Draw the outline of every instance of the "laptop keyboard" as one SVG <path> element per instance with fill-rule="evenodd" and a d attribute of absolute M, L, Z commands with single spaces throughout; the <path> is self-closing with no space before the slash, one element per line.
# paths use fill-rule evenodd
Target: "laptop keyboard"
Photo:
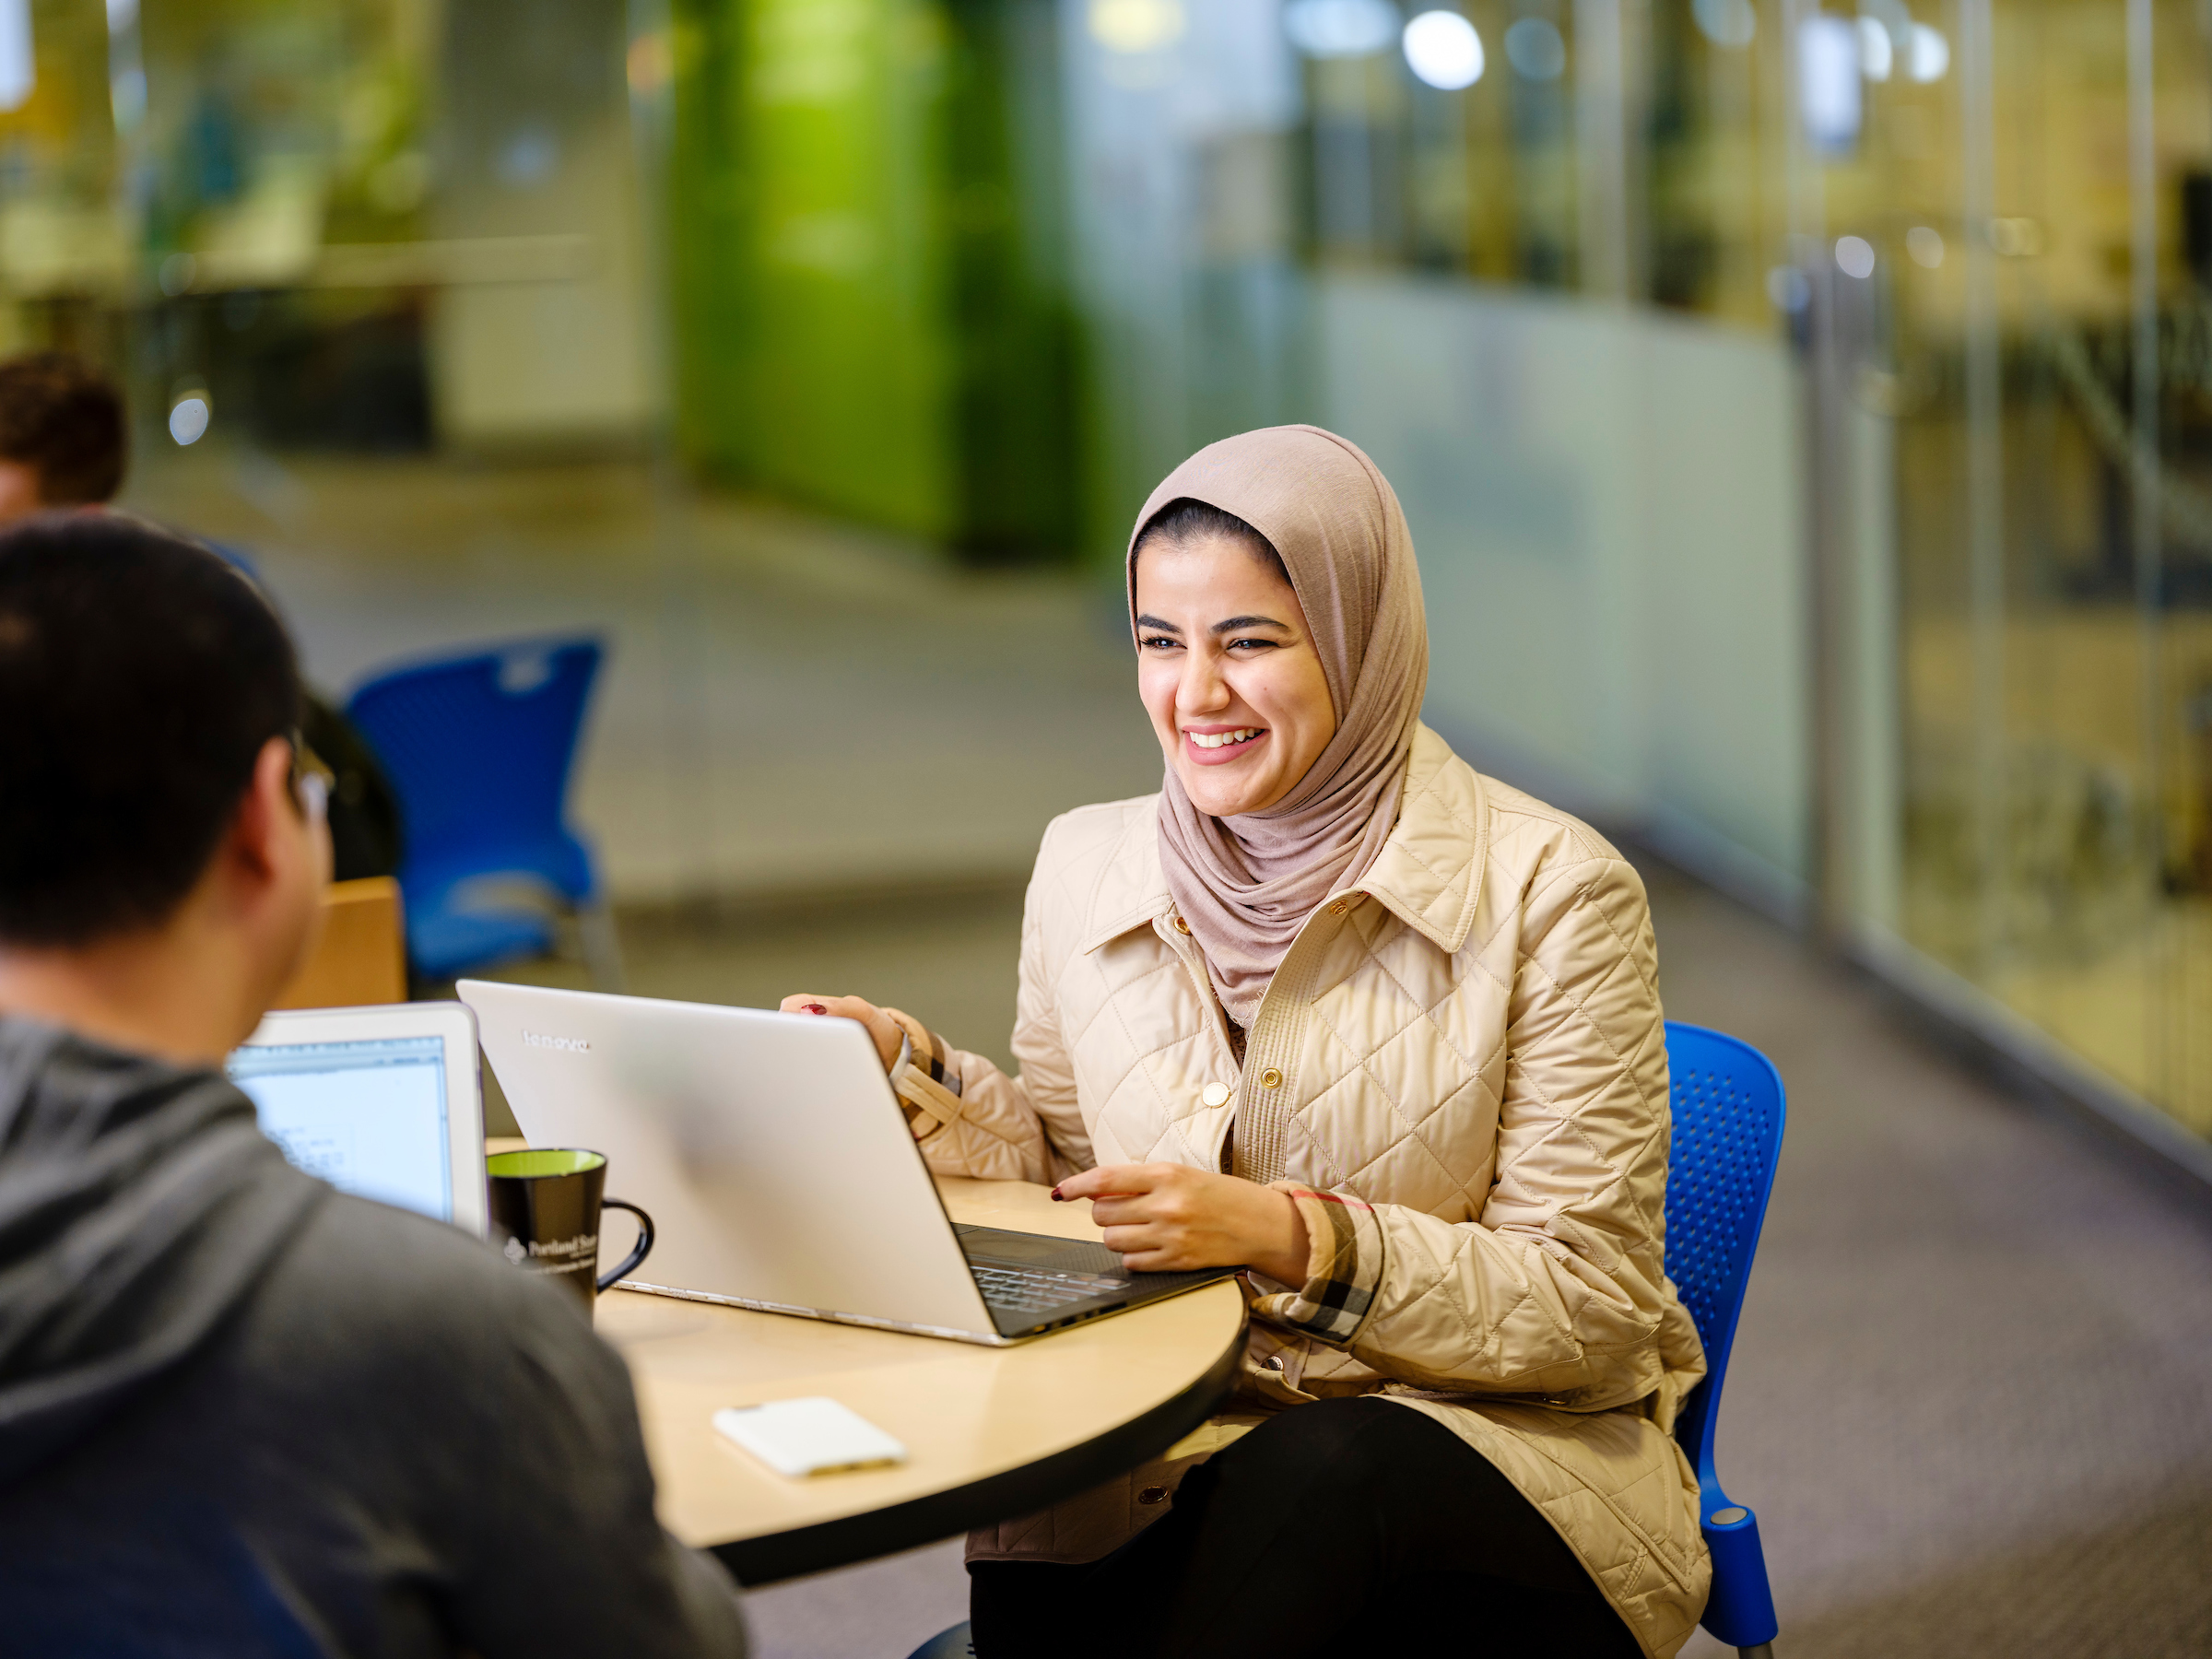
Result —
<path fill-rule="evenodd" d="M 987 1305 L 997 1311 L 1024 1313 L 1041 1312 L 1071 1303 L 1129 1289 L 1128 1281 L 1101 1276 L 1001 1265 L 971 1260 L 970 1265 Z"/>

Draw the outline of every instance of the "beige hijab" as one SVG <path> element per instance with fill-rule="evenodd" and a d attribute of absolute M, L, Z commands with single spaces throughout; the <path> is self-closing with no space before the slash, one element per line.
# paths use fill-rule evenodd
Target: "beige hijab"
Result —
<path fill-rule="evenodd" d="M 1196 499 L 1238 516 L 1267 536 L 1283 559 L 1321 659 L 1338 728 L 1303 779 L 1282 802 L 1264 812 L 1216 818 L 1194 808 L 1171 765 L 1167 771 L 1159 814 L 1159 848 L 1170 892 L 1205 954 L 1215 988 L 1232 1017 L 1247 1027 L 1300 926 L 1330 893 L 1354 886 L 1373 863 L 1394 826 L 1429 667 L 1425 617 L 1411 536 L 1394 492 L 1371 460 L 1348 441 L 1312 426 L 1289 426 L 1248 432 L 1206 447 L 1177 468 L 1147 500 L 1130 540 L 1127 571 L 1133 632 L 1137 541 L 1156 512 L 1180 498 Z"/>

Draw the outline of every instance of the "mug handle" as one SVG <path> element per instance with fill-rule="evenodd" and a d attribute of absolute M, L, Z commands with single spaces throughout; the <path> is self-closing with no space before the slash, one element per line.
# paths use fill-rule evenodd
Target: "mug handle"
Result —
<path fill-rule="evenodd" d="M 639 1239 L 629 1256 L 616 1267 L 599 1277 L 595 1285 L 598 1291 L 606 1291 L 641 1264 L 653 1246 L 655 1236 L 654 1225 L 650 1216 L 639 1206 L 615 1198 L 605 1198 L 602 1202 L 602 1209 L 620 1209 L 632 1214 L 639 1222 Z"/>

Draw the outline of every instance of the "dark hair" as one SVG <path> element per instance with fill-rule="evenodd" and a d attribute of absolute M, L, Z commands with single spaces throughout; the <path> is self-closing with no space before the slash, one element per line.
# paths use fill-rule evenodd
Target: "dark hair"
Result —
<path fill-rule="evenodd" d="M 291 735 L 299 722 L 302 691 L 293 649 L 282 625 L 253 585 L 216 554 L 122 514 L 41 513 L 0 535 L 0 944 L 68 947 L 166 920 L 195 885 L 250 783 L 258 755 L 269 738 Z"/>
<path fill-rule="evenodd" d="M 1216 536 L 1241 541 L 1255 557 L 1271 565 L 1277 576 L 1289 585 L 1288 571 L 1277 550 L 1265 535 L 1244 519 L 1203 500 L 1188 497 L 1173 499 L 1153 514 L 1137 535 L 1134 552 L 1138 555 L 1156 537 L 1181 547 L 1201 538 Z"/>
<path fill-rule="evenodd" d="M 127 463 L 127 430 L 124 400 L 112 382 L 83 359 L 63 351 L 40 351 L 0 360 L 0 458 L 34 468 L 40 478 L 40 500 L 50 505 L 100 503 L 111 500 L 121 487 Z"/>

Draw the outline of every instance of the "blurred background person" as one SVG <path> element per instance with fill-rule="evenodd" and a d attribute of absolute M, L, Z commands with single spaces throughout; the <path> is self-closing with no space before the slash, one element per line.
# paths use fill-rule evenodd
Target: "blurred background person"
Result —
<path fill-rule="evenodd" d="M 128 461 L 127 420 L 121 393 L 107 377 L 70 352 L 49 350 L 21 354 L 0 362 L 0 526 L 51 507 L 99 506 L 111 500 L 122 486 Z"/>
<path fill-rule="evenodd" d="M 0 360 L 0 527 L 35 512 L 60 507 L 103 509 L 123 488 L 129 456 L 125 404 L 122 394 L 109 378 L 72 353 L 49 349 Z M 334 878 L 342 881 L 392 874 L 399 865 L 403 834 L 396 798 L 369 747 L 327 697 L 308 690 L 300 726 L 305 740 L 334 775 L 327 818 L 334 849 Z M 215 548 L 257 582 L 260 579 L 250 560 L 229 547 Z"/>

